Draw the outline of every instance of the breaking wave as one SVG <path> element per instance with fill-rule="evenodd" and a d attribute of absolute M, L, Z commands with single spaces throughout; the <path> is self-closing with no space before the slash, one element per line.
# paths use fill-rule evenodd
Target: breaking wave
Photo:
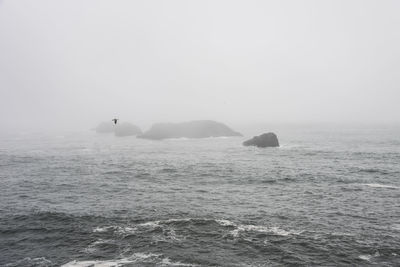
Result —
<path fill-rule="evenodd" d="M 16 261 L 12 263 L 6 264 L 5 267 L 18 267 L 22 266 L 27 267 L 48 267 L 53 266 L 53 263 L 49 260 L 43 257 L 37 258 L 32 258 L 28 257 L 21 260 Z"/>
<path fill-rule="evenodd" d="M 396 189 L 400 189 L 400 187 L 398 186 L 384 184 L 374 183 L 367 183 L 365 184 L 360 184 L 362 185 L 375 188 L 383 188 Z"/>
<path fill-rule="evenodd" d="M 135 253 L 131 255 L 131 256 L 119 259 L 105 260 L 79 261 L 75 260 L 67 263 L 60 267 L 113 267 L 134 264 L 132 263 L 139 264 L 150 264 L 162 267 L 163 266 L 173 266 L 192 267 L 199 266 L 194 264 L 179 262 L 181 261 L 173 261 L 167 257 L 163 257 L 161 254 L 145 253 Z"/>

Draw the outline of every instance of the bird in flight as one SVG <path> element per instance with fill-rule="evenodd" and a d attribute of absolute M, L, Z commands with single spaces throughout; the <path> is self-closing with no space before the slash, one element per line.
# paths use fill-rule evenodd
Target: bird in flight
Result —
<path fill-rule="evenodd" d="M 119 119 L 115 118 L 111 120 L 115 123 L 113 124 L 117 124 L 118 120 Z"/>

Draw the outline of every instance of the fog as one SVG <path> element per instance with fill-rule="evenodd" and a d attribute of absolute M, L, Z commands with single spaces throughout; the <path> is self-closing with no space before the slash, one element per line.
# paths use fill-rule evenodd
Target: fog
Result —
<path fill-rule="evenodd" d="M 22 1 L 2 0 L 0 6 L 0 131 L 68 129 L 90 129 L 99 122 L 117 117 L 122 121 L 130 121 L 144 128 L 155 122 L 174 122 L 197 119 L 212 119 L 230 124 L 257 123 L 400 123 L 400 117 L 400 1 L 318 1 L 199 1 L 77 1 L 57 1 L 51 0 Z"/>

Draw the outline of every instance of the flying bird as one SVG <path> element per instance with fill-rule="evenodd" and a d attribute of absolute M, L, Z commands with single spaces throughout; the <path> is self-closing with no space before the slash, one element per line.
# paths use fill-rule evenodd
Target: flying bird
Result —
<path fill-rule="evenodd" d="M 118 120 L 119 119 L 115 118 L 111 120 L 115 123 L 113 124 L 117 124 Z"/>

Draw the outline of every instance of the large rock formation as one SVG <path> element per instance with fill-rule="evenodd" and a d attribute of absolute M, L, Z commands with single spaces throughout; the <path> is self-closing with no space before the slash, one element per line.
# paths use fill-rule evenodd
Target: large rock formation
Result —
<path fill-rule="evenodd" d="M 119 137 L 126 136 L 138 135 L 142 134 L 142 133 L 141 129 L 137 126 L 127 122 L 123 122 L 125 123 L 119 123 L 115 125 L 114 132 L 115 136 L 121 136 Z"/>
<path fill-rule="evenodd" d="M 265 133 L 259 136 L 255 136 L 251 139 L 244 142 L 243 143 L 244 146 L 248 146 L 267 147 L 279 147 L 279 142 L 276 134 L 271 132 L 269 133 Z"/>
<path fill-rule="evenodd" d="M 126 122 L 114 124 L 111 120 L 110 122 L 103 122 L 98 125 L 95 129 L 97 133 L 114 133 L 116 137 L 117 136 L 126 136 L 137 135 L 142 134 L 142 133 L 141 129 L 137 126 L 133 124 Z"/>
<path fill-rule="evenodd" d="M 233 136 L 243 136 L 239 133 L 234 131 L 224 124 L 213 121 L 207 120 L 201 120 L 197 121 L 193 121 L 181 123 L 162 123 L 154 124 L 151 129 L 147 131 L 142 135 L 138 136 L 140 138 L 153 139 L 157 140 L 169 138 L 203 138 L 210 137 Z"/>

